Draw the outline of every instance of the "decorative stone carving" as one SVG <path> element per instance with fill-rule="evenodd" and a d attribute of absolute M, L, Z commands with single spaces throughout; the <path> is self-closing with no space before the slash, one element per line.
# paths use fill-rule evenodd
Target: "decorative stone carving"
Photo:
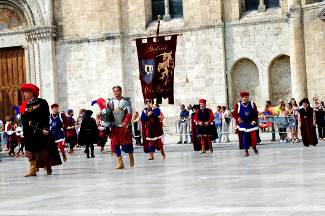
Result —
<path fill-rule="evenodd" d="M 47 39 L 51 39 L 55 37 L 56 37 L 56 26 L 54 25 L 50 26 L 46 26 L 38 27 L 27 29 L 25 31 L 26 38 L 28 41 L 31 40 Z"/>

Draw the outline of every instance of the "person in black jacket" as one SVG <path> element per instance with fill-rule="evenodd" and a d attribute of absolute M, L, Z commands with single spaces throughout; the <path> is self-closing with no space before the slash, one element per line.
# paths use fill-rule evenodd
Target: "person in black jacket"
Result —
<path fill-rule="evenodd" d="M 320 102 L 319 101 L 317 109 L 316 107 L 315 110 L 316 118 L 316 122 L 318 129 L 318 133 L 320 141 L 321 140 L 325 140 L 325 130 L 324 113 L 324 102 Z"/>
<path fill-rule="evenodd" d="M 49 121 L 50 117 L 49 106 L 46 100 L 38 98 L 39 94 L 39 88 L 33 84 L 23 84 L 20 89 L 23 93 L 26 100 L 20 107 L 19 109 L 22 116 L 22 123 L 24 131 L 25 146 L 26 152 L 26 156 L 30 162 L 30 171 L 24 177 L 36 176 L 37 168 L 41 168 L 46 167 L 47 171 L 47 175 L 51 175 L 52 171 L 51 166 L 60 165 L 62 164 L 58 150 L 53 138 L 52 133 L 49 133 Z"/>
<path fill-rule="evenodd" d="M 91 116 L 93 112 L 89 110 L 88 109 L 85 113 L 85 117 L 82 122 L 81 125 L 79 136 L 79 137 L 80 142 L 86 145 L 86 148 L 85 153 L 87 154 L 87 158 L 90 158 L 89 153 L 89 146 L 91 149 L 91 157 L 93 158 L 95 157 L 94 152 L 94 148 L 93 144 L 98 142 L 99 136 L 99 130 L 96 124 L 96 120 L 91 117 Z"/>

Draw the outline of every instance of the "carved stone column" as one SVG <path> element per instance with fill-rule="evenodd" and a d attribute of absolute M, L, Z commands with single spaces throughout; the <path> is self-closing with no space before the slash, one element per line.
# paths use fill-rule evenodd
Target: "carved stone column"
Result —
<path fill-rule="evenodd" d="M 266 10 L 265 0 L 260 0 L 260 4 L 258 8 L 258 12 L 265 12 Z"/>
<path fill-rule="evenodd" d="M 292 0 L 292 5 L 289 10 L 287 17 L 289 19 L 290 31 L 290 64 L 291 68 L 292 90 L 292 94 L 294 98 L 298 101 L 308 96 L 307 87 L 306 65 L 305 48 L 304 36 L 303 19 L 303 12 L 301 2 L 301 0 Z"/>
<path fill-rule="evenodd" d="M 165 0 L 165 15 L 163 17 L 163 21 L 165 22 L 169 22 L 171 20 L 170 9 L 169 4 L 169 0 Z"/>

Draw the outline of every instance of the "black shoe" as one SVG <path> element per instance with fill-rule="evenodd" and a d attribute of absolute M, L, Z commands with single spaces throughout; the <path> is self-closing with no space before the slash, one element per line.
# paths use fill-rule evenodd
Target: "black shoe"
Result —
<path fill-rule="evenodd" d="M 96 156 L 93 154 L 91 154 L 91 157 L 94 158 Z"/>
<path fill-rule="evenodd" d="M 180 141 L 176 144 L 182 144 L 182 142 Z"/>
<path fill-rule="evenodd" d="M 90 158 L 89 154 L 87 154 L 87 158 Z"/>
<path fill-rule="evenodd" d="M 184 144 L 187 144 L 187 141 L 185 141 Z"/>

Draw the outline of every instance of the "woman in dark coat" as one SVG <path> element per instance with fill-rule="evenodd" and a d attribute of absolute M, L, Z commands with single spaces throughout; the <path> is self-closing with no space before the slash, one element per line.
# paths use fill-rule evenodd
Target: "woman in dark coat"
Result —
<path fill-rule="evenodd" d="M 91 116 L 93 112 L 89 110 L 87 110 L 85 114 L 86 117 L 82 121 L 80 130 L 79 137 L 80 142 L 85 144 L 86 146 L 85 154 L 86 153 L 87 154 L 87 158 L 90 158 L 89 153 L 89 146 L 91 149 L 91 156 L 92 158 L 95 157 L 94 154 L 94 148 L 93 144 L 98 142 L 99 136 L 99 131 L 98 127 L 96 123 L 96 120 L 91 117 Z"/>
<path fill-rule="evenodd" d="M 301 106 L 303 107 L 299 110 L 298 117 L 298 123 L 301 131 L 302 139 L 304 146 L 307 147 L 310 145 L 316 146 L 318 142 L 316 134 L 316 118 L 314 110 L 310 106 L 309 100 L 305 97 L 299 104 L 300 108 Z"/>

